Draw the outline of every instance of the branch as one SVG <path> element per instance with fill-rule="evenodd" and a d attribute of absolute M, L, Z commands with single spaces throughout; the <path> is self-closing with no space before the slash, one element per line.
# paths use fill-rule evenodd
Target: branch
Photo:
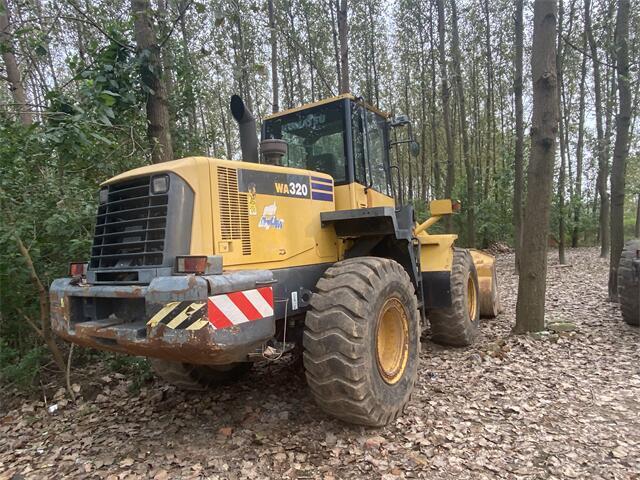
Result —
<path fill-rule="evenodd" d="M 174 20 L 169 31 L 163 40 L 160 41 L 158 46 L 161 48 L 168 41 L 172 34 L 178 21 L 180 21 L 186 12 L 191 6 L 194 0 L 189 0 L 182 11 L 178 10 L 178 16 Z"/>
<path fill-rule="evenodd" d="M 113 37 L 108 33 L 99 25 L 95 22 L 71 0 L 68 0 L 68 2 L 72 7 L 76 11 L 85 19 L 85 22 L 89 24 L 95 28 L 107 38 L 122 47 L 135 53 L 135 48 L 130 45 L 121 42 Z"/>
<path fill-rule="evenodd" d="M 573 49 L 586 56 L 593 61 L 594 61 L 593 56 L 581 48 L 575 45 L 564 35 L 562 35 L 562 38 L 565 43 Z M 612 64 L 607 63 L 601 60 L 597 60 L 596 62 L 604 66 L 614 69 L 616 68 L 616 66 Z M 630 66 L 635 64 L 630 62 Z"/>

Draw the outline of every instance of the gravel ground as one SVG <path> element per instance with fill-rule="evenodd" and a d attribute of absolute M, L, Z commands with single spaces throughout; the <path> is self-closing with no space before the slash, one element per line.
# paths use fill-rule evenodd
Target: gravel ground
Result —
<path fill-rule="evenodd" d="M 505 312 L 497 319 L 483 322 L 480 339 L 469 349 L 445 349 L 425 340 L 419 382 L 405 416 L 383 430 L 352 427 L 326 417 L 313 405 L 300 370 L 281 363 L 262 366 L 238 384 L 205 393 L 181 393 L 158 382 L 147 383 L 138 393 L 130 393 L 129 380 L 117 374 L 98 373 L 78 380 L 81 397 L 77 404 L 60 399 L 23 402 L 15 409 L 0 408 L 0 478 L 220 478 L 305 478 L 309 479 L 400 478 L 575 478 L 640 479 L 640 330 L 624 324 L 615 305 L 606 302 L 607 263 L 591 248 L 568 252 L 569 267 L 557 267 L 554 254 L 550 261 L 548 291 L 548 321 L 575 323 L 575 331 L 532 336 L 509 336 L 514 319 L 517 284 L 510 255 L 499 256 L 500 289 Z M 59 410 L 48 414 L 53 401 Z"/>

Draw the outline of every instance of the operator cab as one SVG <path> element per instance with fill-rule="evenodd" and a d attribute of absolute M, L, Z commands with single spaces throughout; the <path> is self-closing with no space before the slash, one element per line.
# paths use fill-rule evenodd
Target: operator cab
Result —
<path fill-rule="evenodd" d="M 389 115 L 367 105 L 348 94 L 267 116 L 262 125 L 262 140 L 275 139 L 284 140 L 287 144 L 287 153 L 282 157 L 281 166 L 305 169 L 325 173 L 332 176 L 336 186 L 351 184 L 355 182 L 388 196 L 392 196 L 389 159 L 389 127 L 393 126 Z"/>

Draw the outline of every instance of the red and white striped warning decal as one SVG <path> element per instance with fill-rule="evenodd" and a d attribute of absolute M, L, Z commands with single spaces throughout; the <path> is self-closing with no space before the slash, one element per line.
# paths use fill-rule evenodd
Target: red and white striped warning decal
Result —
<path fill-rule="evenodd" d="M 220 329 L 273 316 L 274 312 L 273 292 L 271 287 L 262 287 L 262 288 L 240 291 L 208 297 L 207 308 L 208 317 L 209 321 L 215 329 Z"/>

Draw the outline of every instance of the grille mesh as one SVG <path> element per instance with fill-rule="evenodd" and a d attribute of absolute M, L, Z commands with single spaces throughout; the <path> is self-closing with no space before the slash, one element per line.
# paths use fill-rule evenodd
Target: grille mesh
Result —
<path fill-rule="evenodd" d="M 219 192 L 218 191 L 221 223 L 221 238 L 226 241 L 237 240 L 241 240 L 243 255 L 251 255 L 251 243 L 248 214 L 248 203 L 247 194 L 238 192 L 237 169 L 222 167 L 217 167 Z"/>
<path fill-rule="evenodd" d="M 141 267 L 162 265 L 166 231 L 168 195 L 150 195 L 150 176 L 145 176 L 108 186 L 108 199 L 106 203 L 99 206 L 92 249 L 90 265 L 92 269 Z"/>

